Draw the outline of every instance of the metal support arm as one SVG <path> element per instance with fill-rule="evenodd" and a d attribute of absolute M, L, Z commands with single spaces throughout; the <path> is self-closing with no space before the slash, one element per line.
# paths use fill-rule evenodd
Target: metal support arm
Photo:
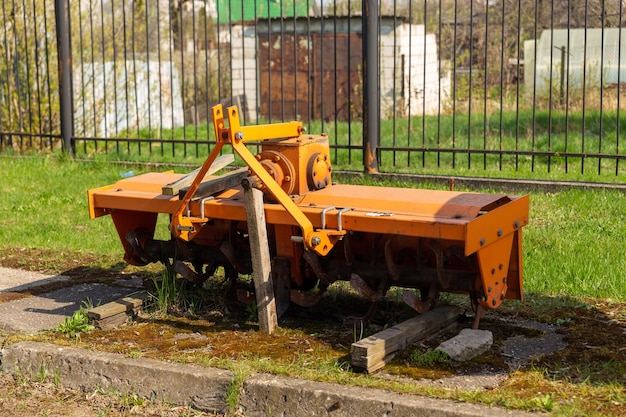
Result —
<path fill-rule="evenodd" d="M 221 105 L 216 105 L 212 110 L 217 144 L 205 162 L 182 200 L 178 209 L 173 217 L 170 229 L 175 236 L 187 241 L 191 240 L 200 231 L 200 224 L 205 223 L 209 219 L 183 216 L 187 207 L 203 178 L 225 143 L 230 143 L 233 149 L 250 169 L 291 216 L 301 229 L 305 247 L 314 251 L 321 256 L 327 255 L 334 245 L 346 232 L 342 230 L 320 229 L 315 231 L 311 222 L 245 146 L 245 142 L 298 137 L 304 130 L 301 122 L 292 122 L 268 125 L 248 126 L 241 126 L 236 106 L 229 107 L 227 111 L 228 127 L 225 127 L 224 116 Z"/>

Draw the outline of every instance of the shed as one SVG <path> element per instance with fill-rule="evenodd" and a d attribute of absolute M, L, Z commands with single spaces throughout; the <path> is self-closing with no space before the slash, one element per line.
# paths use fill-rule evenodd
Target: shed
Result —
<path fill-rule="evenodd" d="M 312 119 L 337 120 L 360 119 L 362 111 L 362 20 L 360 16 L 344 17 L 314 17 L 306 16 L 274 19 L 258 19 L 255 26 L 240 23 L 231 25 L 228 31 L 232 63 L 232 95 L 244 95 L 249 118 L 261 117 L 269 120 Z M 380 95 L 381 117 L 432 114 L 437 112 L 441 102 L 448 97 L 449 82 L 440 78 L 435 34 L 426 34 L 423 25 L 413 25 L 398 17 L 385 16 L 380 19 Z"/>

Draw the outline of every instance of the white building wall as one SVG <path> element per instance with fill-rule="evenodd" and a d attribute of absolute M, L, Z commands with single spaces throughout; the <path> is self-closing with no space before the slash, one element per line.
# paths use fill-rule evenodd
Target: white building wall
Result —
<path fill-rule="evenodd" d="M 230 32 L 232 68 L 232 96 L 241 96 L 245 101 L 245 106 L 244 121 L 253 120 L 257 120 L 257 101 L 259 85 L 257 79 L 256 32 L 254 27 L 250 27 L 239 25 L 234 25 Z"/>
<path fill-rule="evenodd" d="M 168 129 L 183 125 L 184 118 L 180 77 L 175 65 L 168 61 L 129 61 L 84 63 L 80 66 L 75 66 L 73 74 L 74 88 L 75 128 L 77 136 L 114 137 L 121 134 L 126 130 L 133 132 L 135 129 L 147 128 L 157 129 L 161 127 Z"/>
<path fill-rule="evenodd" d="M 425 34 L 425 29 L 423 25 L 400 24 L 396 29 L 381 37 L 381 114 L 383 118 L 392 116 L 395 109 L 397 116 L 416 115 L 435 115 L 449 97 L 450 85 L 448 78 L 440 78 L 436 38 L 434 34 Z M 395 81 L 395 95 L 394 92 L 394 79 Z"/>

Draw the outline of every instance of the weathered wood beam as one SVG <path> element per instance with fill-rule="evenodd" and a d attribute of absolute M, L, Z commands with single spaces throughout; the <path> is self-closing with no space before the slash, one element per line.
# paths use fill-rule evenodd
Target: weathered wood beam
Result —
<path fill-rule="evenodd" d="M 248 169 L 249 168 L 243 167 L 217 177 L 211 178 L 201 183 L 193 197 L 194 198 L 200 198 L 207 197 L 238 185 L 240 185 L 242 180 L 247 177 Z M 179 190 L 179 198 L 182 199 L 188 190 L 188 186 Z"/>
<path fill-rule="evenodd" d="M 453 306 L 441 306 L 382 331 L 352 344 L 351 349 L 351 363 L 355 370 L 371 373 L 380 369 L 393 358 L 397 352 L 402 350 L 414 343 L 438 332 L 456 322 L 463 310 L 459 307 Z"/>
<path fill-rule="evenodd" d="M 277 325 L 277 318 L 276 305 L 271 275 L 271 262 L 268 243 L 267 232 L 263 202 L 263 192 L 251 186 L 250 181 L 244 180 L 242 183 L 244 190 L 244 199 L 247 218 L 247 222 L 253 270 L 253 279 L 255 288 L 259 326 L 261 331 L 270 334 L 275 332 Z"/>
<path fill-rule="evenodd" d="M 200 170 L 198 167 L 197 169 L 186 175 L 178 180 L 166 185 L 162 187 L 162 194 L 172 196 L 178 194 L 181 189 L 190 185 L 193 181 Z M 233 162 L 234 162 L 234 154 L 223 154 L 225 155 L 218 156 L 208 170 L 206 175 L 211 175 L 227 166 Z"/>

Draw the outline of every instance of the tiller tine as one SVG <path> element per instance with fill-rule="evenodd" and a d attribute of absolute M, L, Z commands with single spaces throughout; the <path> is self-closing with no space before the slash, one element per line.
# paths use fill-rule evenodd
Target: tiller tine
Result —
<path fill-rule="evenodd" d="M 450 283 L 449 280 L 445 275 L 443 270 L 444 262 L 444 256 L 443 251 L 440 244 L 435 240 L 430 240 L 428 244 L 429 248 L 432 250 L 435 255 L 436 261 L 436 265 L 437 277 L 440 284 L 442 288 L 447 289 Z"/>
<path fill-rule="evenodd" d="M 365 327 L 370 323 L 376 312 L 378 307 L 378 302 L 372 302 L 366 314 L 362 316 L 349 316 L 344 319 L 344 326 L 352 326 L 356 324 L 359 324 Z"/>
<path fill-rule="evenodd" d="M 405 303 L 416 311 L 421 314 L 426 312 L 430 310 L 434 307 L 435 299 L 429 298 L 425 301 L 420 300 L 413 291 L 409 290 L 404 290 L 402 295 L 402 299 Z"/>
<path fill-rule="evenodd" d="M 174 267 L 175 271 L 179 274 L 186 280 L 194 284 L 198 285 L 202 285 L 209 277 L 203 274 L 199 274 L 194 271 L 182 261 L 176 261 Z"/>
<path fill-rule="evenodd" d="M 290 301 L 299 306 L 304 307 L 312 307 L 319 303 L 326 289 L 320 289 L 315 295 L 311 295 L 297 290 L 290 290 L 289 295 Z"/>
<path fill-rule="evenodd" d="M 385 261 L 389 274 L 394 282 L 399 279 L 399 274 L 398 269 L 393 259 L 393 251 L 391 246 L 392 240 L 388 240 L 385 245 L 384 250 L 385 257 Z"/>
<path fill-rule="evenodd" d="M 220 251 L 228 260 L 236 271 L 241 274 L 247 275 L 253 272 L 249 267 L 247 267 L 239 260 L 233 247 L 229 242 L 223 241 L 220 245 Z"/>
<path fill-rule="evenodd" d="M 352 273 L 350 280 L 350 284 L 357 292 L 370 301 L 376 302 L 382 299 L 384 295 L 384 285 L 381 285 L 379 289 L 375 292 L 358 274 Z"/>

